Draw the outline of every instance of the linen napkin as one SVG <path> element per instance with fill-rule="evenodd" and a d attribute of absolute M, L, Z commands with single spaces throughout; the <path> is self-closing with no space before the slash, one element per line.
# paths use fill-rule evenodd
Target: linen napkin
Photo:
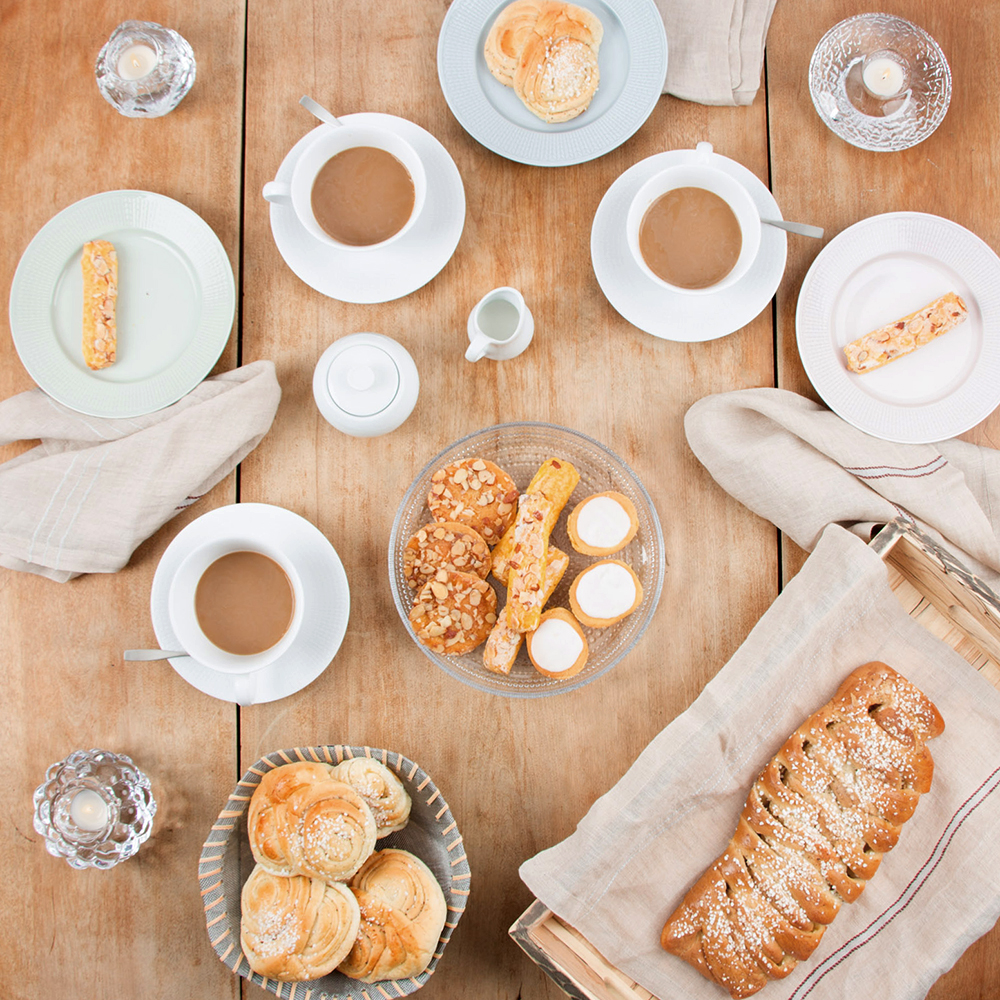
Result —
<path fill-rule="evenodd" d="M 842 523 L 867 541 L 873 526 L 901 516 L 917 522 L 995 590 L 1000 592 L 1000 452 L 955 439 L 927 445 L 897 444 L 866 435 L 820 405 L 788 391 L 762 387 L 708 396 L 692 405 L 684 420 L 690 448 L 721 486 L 750 509 L 773 522 L 803 548 L 811 551 L 827 523 Z"/>
<path fill-rule="evenodd" d="M 281 395 L 272 361 L 259 361 L 205 380 L 179 401 L 159 411 L 136 417 L 108 419 L 83 415 L 60 404 L 37 388 L 0 402 L 0 444 L 41 438 L 41 444 L 0 466 L 0 566 L 36 573 L 63 583 L 85 572 L 116 572 L 125 566 L 137 546 L 177 513 L 218 483 L 256 446 L 270 427 Z"/>
<path fill-rule="evenodd" d="M 665 23 L 668 46 L 668 67 L 663 92 L 688 100 L 711 105 L 750 105 L 760 85 L 766 36 L 776 0 L 655 0 Z"/>
<path fill-rule="evenodd" d="M 933 982 L 1000 916 L 1000 695 L 962 658 L 907 616 L 890 589 L 884 563 L 859 539 L 838 526 L 830 526 L 803 567 L 695 703 L 653 740 L 619 782 L 593 805 L 569 839 L 523 863 L 520 875 L 538 898 L 580 932 L 610 961 L 661 1000 L 719 1000 L 727 994 L 658 944 L 662 926 L 696 878 L 722 853 L 731 837 L 751 783 L 792 731 L 831 697 L 845 676 L 864 662 L 880 660 L 897 669 L 933 699 L 946 723 L 945 733 L 928 744 L 934 759 L 934 782 L 857 901 L 843 906 L 810 959 L 799 964 L 786 979 L 768 984 L 761 996 L 771 1000 L 922 999 Z"/>

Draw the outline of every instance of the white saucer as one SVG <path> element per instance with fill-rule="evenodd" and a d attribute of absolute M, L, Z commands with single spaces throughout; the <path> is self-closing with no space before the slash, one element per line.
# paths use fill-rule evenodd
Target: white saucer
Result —
<path fill-rule="evenodd" d="M 329 540 L 311 523 L 289 510 L 268 504 L 240 503 L 211 510 L 184 528 L 169 545 L 158 564 L 151 590 L 151 617 L 160 649 L 180 648 L 169 621 L 168 596 L 172 577 L 189 553 L 221 531 L 237 530 L 251 540 L 257 534 L 282 550 L 293 563 L 301 579 L 304 595 L 303 622 L 295 639 L 286 652 L 269 665 L 249 675 L 228 674 L 208 667 L 191 657 L 175 657 L 169 661 L 179 675 L 203 693 L 222 700 L 250 704 L 269 702 L 291 695 L 312 682 L 326 669 L 341 645 L 346 630 L 350 608 L 349 584 L 341 562 Z"/>
<path fill-rule="evenodd" d="M 696 155 L 695 150 L 676 150 L 650 156 L 622 173 L 607 190 L 595 214 L 591 235 L 591 257 L 598 283 L 610 303 L 626 320 L 645 332 L 664 339 L 681 342 L 702 342 L 725 336 L 745 326 L 767 306 L 779 286 L 785 269 L 787 246 L 785 231 L 763 225 L 759 253 L 747 274 L 735 284 L 716 293 L 695 295 L 673 292 L 657 284 L 642 271 L 629 250 L 625 220 L 632 199 L 643 184 L 662 169 L 692 160 Z M 742 182 L 764 218 L 782 219 L 779 207 L 766 187 L 751 171 L 731 159 L 712 152 L 709 163 Z"/>
<path fill-rule="evenodd" d="M 832 410 L 854 426 L 874 436 L 899 443 L 930 443 L 954 437 L 981 423 L 1000 402 L 1000 258 L 983 240 L 955 222 L 925 213 L 894 212 L 866 218 L 840 233 L 820 251 L 802 282 L 796 309 L 796 340 L 805 371 L 819 395 Z M 842 347 L 867 332 L 910 313 L 951 290 L 960 295 L 969 309 L 965 322 L 909 355 L 861 376 L 847 369 Z"/>
<path fill-rule="evenodd" d="M 12 338 L 23 364 L 40 388 L 64 405 L 87 415 L 121 418 L 143 415 L 174 403 L 201 382 L 214 366 L 229 339 L 235 308 L 235 282 L 226 250 L 208 224 L 188 207 L 166 196 L 139 190 L 115 190 L 90 196 L 65 207 L 39 230 L 22 255 L 11 288 L 9 310 Z M 100 238 L 112 241 L 117 249 L 120 267 L 117 306 L 118 350 L 116 364 L 97 372 L 86 367 L 81 350 L 82 273 L 79 260 L 84 242 Z"/>
<path fill-rule="evenodd" d="M 466 206 L 464 187 L 457 167 L 443 144 L 421 127 L 397 116 L 375 113 L 360 113 L 340 116 L 343 121 L 389 128 L 410 143 L 423 161 L 427 177 L 427 192 L 423 210 L 409 232 L 381 250 L 347 251 L 318 242 L 305 230 L 290 206 L 274 203 L 270 206 L 271 229 L 277 248 L 292 271 L 315 290 L 339 301 L 367 304 L 390 301 L 412 293 L 435 277 L 449 261 L 463 232 Z M 281 164 L 275 179 L 289 182 L 299 153 L 328 125 L 319 125 L 293 147 Z"/>

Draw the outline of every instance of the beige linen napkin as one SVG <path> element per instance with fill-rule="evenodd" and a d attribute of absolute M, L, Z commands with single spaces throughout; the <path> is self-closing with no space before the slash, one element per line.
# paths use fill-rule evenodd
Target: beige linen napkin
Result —
<path fill-rule="evenodd" d="M 88 572 L 115 572 L 125 566 L 135 548 L 163 524 L 225 477 L 258 443 L 271 426 L 281 394 L 272 361 L 259 361 L 206 380 L 172 406 L 139 417 L 108 419 L 83 415 L 63 406 L 37 388 L 0 402 L 0 444 L 41 438 L 41 444 L 0 466 L 0 566 L 40 574 L 61 583 Z"/>
<path fill-rule="evenodd" d="M 838 526 L 830 526 L 803 567 L 695 703 L 655 738 L 620 781 L 594 804 L 570 838 L 521 865 L 521 876 L 537 897 L 577 929 L 613 963 L 662 1000 L 719 1000 L 727 994 L 658 944 L 662 926 L 695 879 L 726 848 L 753 779 L 793 730 L 829 699 L 850 670 L 873 659 L 890 663 L 930 696 L 942 713 L 947 730 L 929 744 L 935 763 L 933 785 L 857 901 L 843 906 L 810 959 L 760 994 L 768 1000 L 921 999 L 932 984 L 1000 915 L 1000 695 L 962 658 L 908 617 L 889 588 L 884 564 L 863 542 Z M 580 764 L 600 771 L 599 745 L 592 758 Z"/>
<path fill-rule="evenodd" d="M 957 554 L 960 561 L 1000 593 L 1000 452 L 953 439 L 930 445 L 895 444 L 867 435 L 816 403 L 783 389 L 759 388 L 707 396 L 693 405 L 684 419 L 690 448 L 722 487 L 749 508 L 772 522 L 802 547 L 811 551 L 827 523 L 840 523 L 868 541 L 872 527 L 900 516 L 917 521 L 930 534 Z"/>
<path fill-rule="evenodd" d="M 761 82 L 766 35 L 776 0 L 655 0 L 664 20 L 668 44 L 668 67 L 663 92 L 688 100 L 711 105 L 748 105 L 753 101 Z"/>

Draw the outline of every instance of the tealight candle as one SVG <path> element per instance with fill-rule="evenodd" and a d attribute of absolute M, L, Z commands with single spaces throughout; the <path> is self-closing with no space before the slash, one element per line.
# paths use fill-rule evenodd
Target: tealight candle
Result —
<path fill-rule="evenodd" d="M 74 795 L 70 807 L 70 815 L 75 825 L 80 829 L 85 831 L 94 832 L 102 830 L 108 824 L 109 812 L 108 805 L 102 796 L 92 789 L 82 789 Z"/>
<path fill-rule="evenodd" d="M 872 96 L 885 100 L 896 96 L 906 87 L 907 73 L 902 58 L 893 52 L 886 50 L 870 54 L 865 60 L 862 69 L 862 81 L 865 88 Z"/>
<path fill-rule="evenodd" d="M 125 49 L 121 54 L 117 63 L 118 76 L 125 80 L 138 80 L 148 75 L 153 69 L 157 62 L 157 54 L 153 48 L 146 44 L 138 43 Z"/>

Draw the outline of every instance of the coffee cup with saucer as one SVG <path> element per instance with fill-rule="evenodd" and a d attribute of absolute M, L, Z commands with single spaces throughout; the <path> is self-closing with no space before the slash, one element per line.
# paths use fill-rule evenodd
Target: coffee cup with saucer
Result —
<path fill-rule="evenodd" d="M 303 586 L 294 565 L 284 554 L 264 540 L 237 534 L 210 539 L 190 552 L 178 568 L 171 581 L 168 597 L 168 611 L 171 625 L 184 651 L 212 669 L 233 674 L 249 674 L 271 664 L 290 648 L 302 624 L 304 607 Z M 196 596 L 199 586 L 209 567 L 225 556 L 245 552 L 263 555 L 278 565 L 284 574 L 292 593 L 292 614 L 286 629 L 272 645 L 258 652 L 248 653 L 233 652 L 217 645 L 205 632 L 197 610 Z M 241 614 L 243 609 L 223 608 L 226 613 Z"/>
<path fill-rule="evenodd" d="M 761 237 L 761 218 L 758 209 L 744 184 L 712 163 L 713 146 L 707 142 L 697 144 L 694 156 L 686 161 L 666 167 L 648 179 L 636 192 L 631 202 L 626 220 L 626 231 L 629 249 L 635 261 L 647 277 L 673 292 L 699 295 L 710 294 L 734 285 L 749 271 L 759 250 Z M 739 253 L 731 269 L 721 279 L 700 287 L 689 287 L 667 281 L 649 266 L 640 247 L 640 231 L 645 218 L 652 205 L 669 192 L 689 188 L 701 189 L 722 199 L 732 212 L 738 224 L 741 240 Z"/>
<path fill-rule="evenodd" d="M 445 147 L 433 135 L 414 123 L 400 117 L 378 113 L 354 113 L 339 116 L 345 127 L 357 125 L 373 126 L 399 136 L 415 150 L 425 170 L 426 192 L 422 207 L 406 231 L 364 253 L 317 238 L 300 220 L 291 203 L 291 183 L 297 164 L 322 137 L 341 130 L 324 123 L 316 126 L 295 144 L 281 162 L 273 183 L 287 186 L 288 198 L 270 202 L 270 227 L 277 248 L 288 267 L 311 288 L 338 301 L 367 304 L 387 302 L 409 294 L 431 281 L 451 259 L 463 231 L 466 207 L 464 188 L 459 170 Z"/>
<path fill-rule="evenodd" d="M 169 658 L 170 665 L 181 678 L 209 696 L 244 705 L 265 703 L 289 696 L 315 680 L 330 666 L 344 638 L 350 613 L 350 592 L 343 566 L 330 540 L 310 522 L 289 510 L 269 504 L 237 503 L 210 510 L 184 527 L 167 547 L 156 568 L 150 595 L 150 610 L 157 643 L 164 650 L 186 649 L 189 654 Z M 192 577 L 200 578 L 195 553 L 211 554 L 213 544 L 220 539 L 272 557 L 285 570 L 300 601 L 296 605 L 302 619 L 288 628 L 288 644 L 280 643 L 273 660 L 248 672 L 237 673 L 211 665 L 183 644 L 173 624 L 177 614 L 171 612 L 171 594 L 190 593 L 190 580 L 174 582 L 187 563 Z"/>
<path fill-rule="evenodd" d="M 289 180 L 275 179 L 264 185 L 263 196 L 268 202 L 290 205 L 303 228 L 318 241 L 347 252 L 364 252 L 386 247 L 412 229 L 423 208 L 427 191 L 427 177 L 422 160 L 411 144 L 398 134 L 380 125 L 348 122 L 338 126 L 327 126 L 314 130 L 311 141 L 303 150 L 296 161 Z M 372 243 L 352 244 L 336 239 L 322 227 L 313 210 L 312 197 L 313 187 L 322 168 L 335 156 L 349 149 L 370 148 L 387 152 L 404 166 L 413 184 L 413 207 L 407 220 L 396 232 L 384 239 Z"/>

